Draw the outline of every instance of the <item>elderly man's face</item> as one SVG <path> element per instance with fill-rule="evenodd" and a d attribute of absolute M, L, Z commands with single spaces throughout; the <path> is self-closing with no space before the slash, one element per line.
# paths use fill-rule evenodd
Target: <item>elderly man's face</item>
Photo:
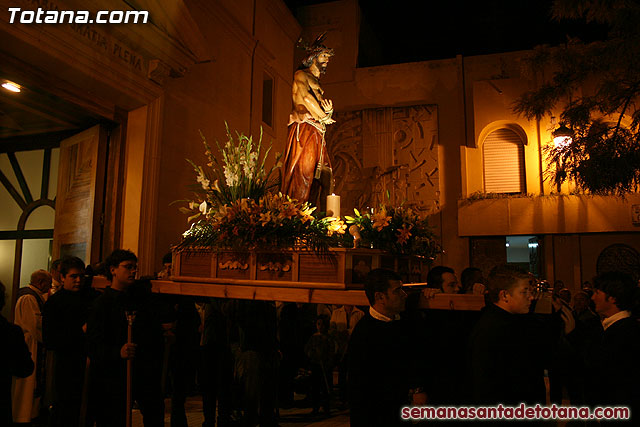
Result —
<path fill-rule="evenodd" d="M 35 287 L 39 289 L 41 293 L 47 293 L 51 287 L 52 283 L 52 278 L 50 274 L 46 274 L 48 275 L 41 277 L 39 281 L 35 283 L 34 284 Z"/>
<path fill-rule="evenodd" d="M 533 292 L 528 279 L 518 279 L 516 285 L 509 290 L 505 292 L 506 305 L 505 309 L 511 313 L 516 314 L 524 314 L 528 313 L 531 302 L 533 299 Z"/>

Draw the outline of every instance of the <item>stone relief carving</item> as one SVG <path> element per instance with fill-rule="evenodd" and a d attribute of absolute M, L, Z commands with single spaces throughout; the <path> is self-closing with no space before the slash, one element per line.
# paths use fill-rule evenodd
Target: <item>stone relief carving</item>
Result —
<path fill-rule="evenodd" d="M 389 203 L 396 205 L 403 203 L 411 206 L 423 213 L 430 214 L 438 212 L 440 194 L 438 160 L 437 107 L 433 105 L 419 105 L 404 107 L 389 107 L 346 112 L 334 114 L 337 123 L 328 129 L 326 138 L 334 169 L 335 192 L 342 197 L 343 212 L 350 212 L 355 208 L 375 207 L 389 198 Z"/>

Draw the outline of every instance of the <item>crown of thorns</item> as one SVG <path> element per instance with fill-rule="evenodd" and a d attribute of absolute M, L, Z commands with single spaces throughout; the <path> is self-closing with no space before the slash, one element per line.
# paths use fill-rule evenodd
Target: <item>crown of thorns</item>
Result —
<path fill-rule="evenodd" d="M 307 56 L 305 58 L 301 63 L 306 67 L 310 67 L 313 62 L 313 59 L 322 53 L 325 53 L 330 56 L 334 56 L 334 50 L 328 47 L 323 44 L 324 39 L 326 38 L 327 32 L 323 32 L 309 45 L 302 37 L 298 40 L 297 47 L 303 49 L 307 52 Z"/>

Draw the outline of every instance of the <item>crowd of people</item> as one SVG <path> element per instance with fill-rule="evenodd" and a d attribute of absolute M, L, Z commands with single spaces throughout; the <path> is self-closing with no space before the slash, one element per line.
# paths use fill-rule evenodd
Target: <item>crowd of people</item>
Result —
<path fill-rule="evenodd" d="M 409 405 L 488 407 L 500 405 L 516 406 L 554 403 L 582 407 L 620 406 L 629 408 L 631 419 L 621 421 L 634 425 L 638 424 L 637 415 L 640 410 L 640 394 L 636 391 L 640 380 L 640 327 L 638 316 L 640 289 L 632 277 L 621 272 L 609 272 L 598 275 L 592 285 L 588 282 L 573 296 L 559 281 L 551 288 L 545 281 L 537 282 L 531 274 L 511 265 L 496 266 L 485 280 L 475 270 L 463 272 L 463 277 L 472 277 L 460 286 L 453 270 L 442 266 L 431 268 L 427 288 L 419 297 L 428 298 L 438 291 L 484 294 L 485 306 L 480 312 L 415 309 L 416 296 L 403 291 L 399 275 L 382 269 L 370 272 L 364 287 L 370 304 L 369 312 L 353 331 L 348 351 L 352 426 L 391 426 L 406 423 L 399 416 L 402 406 Z M 601 420 L 577 420 L 575 425 L 605 422 Z M 545 378 L 549 383 L 550 398 L 548 402 Z M 502 421 L 492 420 L 488 425 L 498 425 Z"/>
<path fill-rule="evenodd" d="M 346 405 L 346 351 L 349 335 L 364 313 L 356 307 L 183 297 L 151 293 L 151 278 L 137 278 L 137 256 L 128 250 L 116 250 L 94 269 L 75 257 L 65 257 L 52 263 L 50 271 L 38 270 L 33 273 L 28 285 L 20 288 L 14 311 L 14 325 L 1 318 L 2 338 L 11 345 L 5 353 L 2 416 L 7 425 L 58 426 L 124 426 L 128 410 L 126 393 L 130 390 L 132 404 L 141 411 L 144 426 L 164 426 L 165 398 L 171 397 L 171 426 L 187 426 L 185 403 L 188 396 L 198 392 L 202 397 L 205 425 L 276 425 L 278 409 L 296 405 L 329 412 L 334 368 L 339 371 L 340 403 Z M 101 292 L 91 286 L 94 275 L 104 275 L 110 284 Z M 171 273 L 171 258 L 169 253 L 163 260 L 163 269 L 156 278 L 167 278 Z M 294 400 L 296 393 L 305 397 L 302 402 Z M 127 376 L 127 361 L 131 364 L 131 377 Z M 129 329 L 128 316 L 133 318 Z"/>
<path fill-rule="evenodd" d="M 369 307 L 173 296 L 152 293 L 150 278 L 137 278 L 137 256 L 128 250 L 116 250 L 94 269 L 73 256 L 54 261 L 50 271 L 35 270 L 28 286 L 20 288 L 14 311 L 15 326 L 0 316 L 0 337 L 9 347 L 1 353 L 2 377 L 0 425 L 124 426 L 132 404 L 140 410 L 145 426 L 164 426 L 165 398 L 171 397 L 171 427 L 187 427 L 185 404 L 188 395 L 201 394 L 205 426 L 277 426 L 279 408 L 308 407 L 312 416 L 329 415 L 334 405 L 349 409 L 351 426 L 389 426 L 401 424 L 400 412 L 403 405 L 430 406 L 547 404 L 547 392 L 551 403 L 593 407 L 614 404 L 640 410 L 640 395 L 635 389 L 640 382 L 640 328 L 637 318 L 640 289 L 630 276 L 614 272 L 601 274 L 573 295 L 559 280 L 552 286 L 535 280 L 531 274 L 509 265 L 495 267 L 485 279 L 478 268 L 464 269 L 459 283 L 454 270 L 442 265 L 430 269 L 426 289 L 405 288 L 397 272 L 377 268 L 366 275 L 364 287 Z M 484 295 L 485 307 L 480 311 L 424 310 L 420 301 L 441 292 Z M 110 285 L 100 292 L 90 285 L 93 275 L 104 274 Z M 171 261 L 169 256 L 157 278 L 170 276 Z M 4 305 L 5 289 L 0 283 L 0 308 Z"/>

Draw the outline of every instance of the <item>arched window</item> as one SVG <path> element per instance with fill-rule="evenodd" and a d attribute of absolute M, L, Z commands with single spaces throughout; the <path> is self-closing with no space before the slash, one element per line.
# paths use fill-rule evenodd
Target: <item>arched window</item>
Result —
<path fill-rule="evenodd" d="M 7 288 L 7 301 L 4 311 L 8 318 L 12 307 L 11 300 L 15 301 L 15 292 L 20 286 L 28 283 L 30 273 L 39 268 L 49 269 L 55 214 L 55 199 L 57 188 L 58 162 L 59 148 L 44 147 L 40 149 L 17 151 L 0 150 L 0 204 L 3 210 L 0 216 L 0 278 Z"/>
<path fill-rule="evenodd" d="M 485 138 L 483 146 L 484 172 L 484 184 L 485 192 L 490 193 L 526 193 L 526 186 L 524 160 L 524 143 L 521 138 L 515 131 L 505 128 L 501 128 L 492 132 Z"/>

